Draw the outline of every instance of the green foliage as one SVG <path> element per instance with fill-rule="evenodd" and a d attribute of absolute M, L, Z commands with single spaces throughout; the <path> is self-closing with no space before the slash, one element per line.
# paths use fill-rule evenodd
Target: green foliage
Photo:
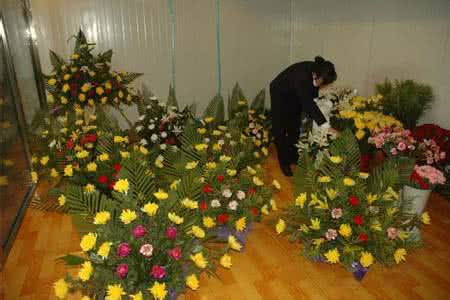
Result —
<path fill-rule="evenodd" d="M 265 89 L 262 89 L 256 96 L 252 102 L 251 107 L 251 109 L 255 110 L 258 113 L 264 113 L 265 109 Z"/>
<path fill-rule="evenodd" d="M 204 118 L 210 117 L 214 118 L 213 124 L 218 125 L 223 123 L 225 119 L 224 112 L 225 111 L 224 106 L 224 101 L 221 95 L 216 95 L 210 102 L 204 112 L 203 117 Z"/>
<path fill-rule="evenodd" d="M 230 120 L 234 118 L 235 118 L 237 112 L 240 111 L 240 106 L 239 101 L 246 101 L 246 99 L 241 88 L 238 83 L 237 81 L 232 91 L 232 94 L 230 98 L 229 96 L 228 103 L 228 117 Z"/>
<path fill-rule="evenodd" d="M 406 128 L 411 129 L 417 126 L 419 119 L 423 116 L 424 112 L 430 109 L 434 99 L 432 88 L 429 85 L 418 83 L 412 80 L 405 80 L 392 82 L 386 79 L 384 83 L 376 85 L 376 91 L 384 96 L 383 105 L 385 114 L 392 114 L 394 117 L 402 122 Z"/>

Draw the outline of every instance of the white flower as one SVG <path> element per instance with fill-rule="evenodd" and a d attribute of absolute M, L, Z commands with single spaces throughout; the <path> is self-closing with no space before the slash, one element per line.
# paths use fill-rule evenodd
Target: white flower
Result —
<path fill-rule="evenodd" d="M 151 140 L 152 142 L 156 142 L 158 140 L 158 136 L 156 134 L 152 134 L 151 136 Z"/>
<path fill-rule="evenodd" d="M 249 129 L 250 127 L 251 129 L 255 127 L 255 124 L 254 123 L 250 123 L 249 125 Z"/>
<path fill-rule="evenodd" d="M 215 199 L 211 201 L 211 207 L 216 208 L 220 207 L 221 205 L 220 201 L 216 199 Z"/>
<path fill-rule="evenodd" d="M 167 144 L 164 143 L 160 145 L 160 149 L 163 150 L 165 150 L 167 148 Z"/>
<path fill-rule="evenodd" d="M 246 196 L 245 192 L 241 190 L 239 190 L 236 194 L 236 195 L 239 200 L 243 200 Z"/>
<path fill-rule="evenodd" d="M 145 139 L 141 139 L 140 144 L 145 145 L 143 146 L 148 145 L 148 141 Z"/>
<path fill-rule="evenodd" d="M 146 108 L 148 109 L 152 109 L 152 105 L 147 105 Z"/>
<path fill-rule="evenodd" d="M 139 115 L 139 120 L 142 121 L 144 120 L 146 116 L 145 115 L 141 115 L 140 117 Z"/>
<path fill-rule="evenodd" d="M 138 132 L 142 131 L 143 127 L 144 126 L 139 125 L 141 126 L 137 126 L 136 129 L 137 133 Z"/>
<path fill-rule="evenodd" d="M 51 141 L 49 145 L 50 148 L 53 148 L 56 144 L 56 140 L 55 139 Z"/>
<path fill-rule="evenodd" d="M 228 208 L 232 210 L 236 210 L 238 205 L 239 205 L 237 201 L 234 200 L 232 201 L 228 204 Z"/>
<path fill-rule="evenodd" d="M 232 197 L 232 193 L 230 189 L 224 189 L 222 193 L 222 194 L 225 198 L 229 198 Z"/>
<path fill-rule="evenodd" d="M 160 154 L 157 158 L 157 160 L 163 162 L 164 161 L 164 157 L 161 155 Z"/>
<path fill-rule="evenodd" d="M 222 146 L 226 143 L 225 142 L 223 139 L 219 139 L 221 140 L 218 140 L 218 144 Z"/>
<path fill-rule="evenodd" d="M 226 133 L 225 135 L 227 138 L 231 138 L 232 136 L 230 133 Z"/>
<path fill-rule="evenodd" d="M 148 127 L 149 130 L 153 130 L 155 128 L 155 124 L 150 124 Z"/>
<path fill-rule="evenodd" d="M 210 139 L 209 138 L 205 138 L 204 141 L 205 143 L 209 143 L 210 141 Z"/>
<path fill-rule="evenodd" d="M 151 100 L 157 100 L 159 99 L 155 96 L 151 96 L 150 99 Z"/>
<path fill-rule="evenodd" d="M 181 126 L 174 126 L 173 131 L 175 135 L 178 135 L 182 133 L 183 131 Z"/>
<path fill-rule="evenodd" d="M 160 134 L 162 138 L 166 138 L 167 137 L 167 133 L 165 132 L 161 132 L 161 134 Z"/>

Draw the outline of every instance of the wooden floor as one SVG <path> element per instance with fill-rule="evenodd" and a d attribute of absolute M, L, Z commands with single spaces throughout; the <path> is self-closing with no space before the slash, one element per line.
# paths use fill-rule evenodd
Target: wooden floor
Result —
<path fill-rule="evenodd" d="M 435 194 L 429 203 L 429 208 L 432 218 L 432 225 L 425 227 L 424 238 L 426 246 L 407 256 L 407 262 L 389 269 L 384 269 L 378 266 L 371 269 L 362 282 L 358 282 L 342 267 L 313 263 L 299 255 L 299 246 L 288 242 L 286 237 L 278 237 L 267 224 L 257 224 L 250 236 L 244 253 L 233 253 L 233 266 L 231 270 L 219 270 L 220 279 L 203 277 L 201 281 L 201 287 L 198 292 L 189 292 L 183 299 L 379 299 L 450 299 L 450 202 Z M 79 240 L 69 217 L 50 213 L 41 213 L 29 209 L 26 215 L 2 274 L 2 289 L 0 293 L 5 299 L 53 299 L 51 284 L 65 273 L 65 267 L 55 262 L 56 258 L 68 252 L 79 251 Z M 283 187 L 278 200 L 280 207 L 291 201 L 292 181 L 281 175 L 274 157 L 270 157 L 266 166 L 272 176 L 280 181 Z"/>

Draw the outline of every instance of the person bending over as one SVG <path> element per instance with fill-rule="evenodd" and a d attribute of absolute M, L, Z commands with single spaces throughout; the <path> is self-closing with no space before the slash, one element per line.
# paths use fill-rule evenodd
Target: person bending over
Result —
<path fill-rule="evenodd" d="M 318 91 L 321 86 L 327 85 L 333 82 L 337 79 L 337 75 L 333 63 L 325 60 L 321 57 L 317 56 L 314 61 L 305 61 L 293 64 L 283 71 L 271 82 L 270 86 L 272 121 L 272 133 L 277 151 L 279 164 L 282 171 L 285 176 L 293 176 L 290 164 L 296 163 L 298 158 L 297 150 L 295 146 L 299 138 L 301 122 L 301 113 L 304 112 L 320 126 L 327 121 L 314 100 L 318 95 Z M 335 132 L 334 128 L 329 130 Z"/>

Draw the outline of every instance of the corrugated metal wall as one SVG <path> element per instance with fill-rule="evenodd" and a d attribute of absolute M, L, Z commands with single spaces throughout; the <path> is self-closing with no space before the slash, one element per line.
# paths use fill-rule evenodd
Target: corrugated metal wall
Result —
<path fill-rule="evenodd" d="M 109 0 L 31 0 L 40 53 L 44 70 L 49 70 L 48 48 L 67 55 L 69 50 L 66 40 L 81 27 L 101 50 L 114 49 L 113 63 L 116 68 L 146 73 L 141 81 L 149 85 L 156 94 L 165 97 L 172 77 L 171 54 L 172 37 L 175 37 L 176 92 L 180 102 L 186 104 L 196 101 L 200 111 L 218 90 L 218 73 L 216 39 L 216 21 L 220 26 L 222 94 L 226 96 L 237 79 L 248 96 L 253 97 L 258 90 L 267 86 L 271 79 L 290 63 L 300 60 L 311 59 L 319 53 L 336 63 L 340 84 L 356 87 L 364 94 L 373 93 L 374 83 L 386 78 L 410 78 L 432 84 L 438 99 L 424 120 L 450 127 L 450 105 L 448 101 L 450 92 L 450 0 L 391 0 L 369 1 L 347 0 L 336 1 L 324 0 L 311 1 L 301 0 Z M 169 13 L 169 3 L 173 1 L 176 18 L 175 35 L 171 31 Z M 220 17 L 216 18 L 216 3 L 220 3 Z"/>
<path fill-rule="evenodd" d="M 231 90 L 236 80 L 240 82 L 247 95 L 252 98 L 257 91 L 267 86 L 268 82 L 284 67 L 289 64 L 289 34 L 290 0 L 275 1 L 269 0 L 228 0 L 224 1 L 206 0 L 172 0 L 175 13 L 175 46 L 176 92 L 180 103 L 189 104 L 196 100 L 200 112 L 217 92 L 218 84 L 216 37 L 216 21 L 219 21 L 221 39 L 222 93 L 225 97 Z M 66 42 L 80 27 L 84 30 L 89 40 L 97 43 L 99 49 L 103 51 L 110 48 L 114 49 L 113 62 L 114 68 L 145 73 L 141 81 L 145 83 L 158 95 L 165 99 L 172 77 L 171 53 L 173 37 L 170 20 L 170 0 L 80 0 L 76 1 L 62 0 L 32 0 L 32 10 L 43 70 L 48 72 L 51 68 L 47 49 L 51 49 L 68 56 L 72 45 Z M 220 6 L 220 18 L 216 18 L 217 2 Z"/>

